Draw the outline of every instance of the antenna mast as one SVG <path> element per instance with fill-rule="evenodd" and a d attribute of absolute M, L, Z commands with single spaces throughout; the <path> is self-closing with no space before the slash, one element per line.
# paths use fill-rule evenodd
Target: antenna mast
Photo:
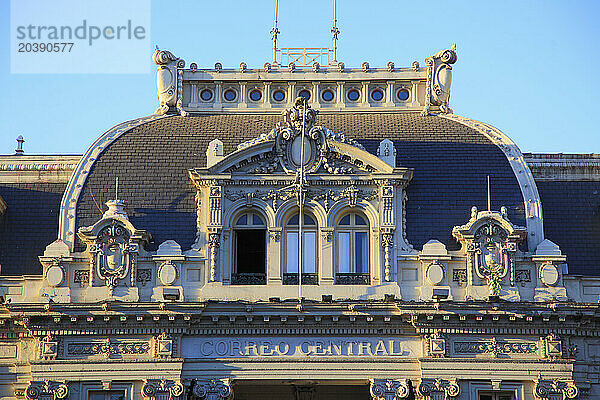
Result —
<path fill-rule="evenodd" d="M 274 26 L 272 30 L 270 32 L 272 36 L 273 44 L 273 58 L 272 63 L 273 65 L 277 65 L 277 39 L 278 35 L 280 32 L 277 27 L 278 17 L 278 0 L 275 0 L 275 7 Z"/>
<path fill-rule="evenodd" d="M 333 26 L 331 30 L 332 35 L 333 39 L 333 64 L 337 64 L 337 42 L 338 36 L 340 32 L 338 28 L 337 27 L 337 0 L 334 0 L 334 17 Z"/>

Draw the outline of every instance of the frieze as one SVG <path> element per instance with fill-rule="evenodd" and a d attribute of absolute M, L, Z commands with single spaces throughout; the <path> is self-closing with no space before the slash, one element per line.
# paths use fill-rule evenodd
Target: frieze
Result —
<path fill-rule="evenodd" d="M 125 342 L 112 342 L 107 341 L 103 342 L 71 343 L 67 344 L 67 352 L 69 356 L 81 356 L 106 355 L 126 355 L 149 354 L 151 348 L 150 343 L 145 341 Z"/>
<path fill-rule="evenodd" d="M 458 354 L 489 354 L 495 356 L 513 354 L 535 354 L 538 350 L 538 344 L 534 342 L 513 342 L 499 341 L 494 338 L 489 341 L 460 341 L 454 342 L 454 352 Z"/>

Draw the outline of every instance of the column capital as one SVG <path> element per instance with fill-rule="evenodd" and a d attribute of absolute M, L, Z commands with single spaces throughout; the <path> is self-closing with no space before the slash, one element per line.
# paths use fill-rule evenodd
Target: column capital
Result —
<path fill-rule="evenodd" d="M 169 400 L 173 399 L 183 394 L 184 388 L 182 384 L 171 380 L 157 379 L 148 379 L 142 388 L 142 392 L 143 396 L 150 398 L 155 398 L 158 394 L 165 393 L 169 393 Z"/>
<path fill-rule="evenodd" d="M 398 400 L 407 398 L 410 394 L 410 390 L 406 379 L 397 380 L 387 379 L 370 379 L 370 392 L 373 400 Z"/>
<path fill-rule="evenodd" d="M 579 394 L 579 390 L 572 380 L 562 380 L 558 379 L 550 380 L 545 380 L 538 378 L 535 382 L 535 388 L 534 393 L 537 399 L 554 399 L 561 395 L 563 400 L 576 398 Z"/>
<path fill-rule="evenodd" d="M 444 400 L 458 396 L 460 392 L 460 388 L 456 379 L 447 380 L 443 379 L 423 379 L 418 387 L 418 393 L 428 399 L 444 399 Z"/>
<path fill-rule="evenodd" d="M 34 400 L 42 399 L 46 399 L 46 400 L 50 398 L 54 400 L 63 399 L 67 397 L 68 393 L 68 387 L 64 382 L 60 382 L 47 380 L 45 381 L 31 381 L 25 392 L 27 399 Z"/>
<path fill-rule="evenodd" d="M 212 400 L 225 400 L 231 398 L 233 391 L 231 385 L 230 379 L 226 378 L 223 379 L 197 380 L 192 388 L 192 392 L 195 397 L 199 399 Z"/>

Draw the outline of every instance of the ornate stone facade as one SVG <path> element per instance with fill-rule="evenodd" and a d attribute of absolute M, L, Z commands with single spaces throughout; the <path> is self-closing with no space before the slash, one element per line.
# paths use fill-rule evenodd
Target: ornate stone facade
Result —
<path fill-rule="evenodd" d="M 545 239 L 541 202 L 533 176 L 515 142 L 489 125 L 450 114 L 451 67 L 457 60 L 455 48 L 438 52 L 424 63 L 402 68 L 372 68 L 367 62 L 357 69 L 334 65 L 269 65 L 258 71 L 241 64 L 239 69 L 185 67 L 185 61 L 157 47 L 158 107 L 156 115 L 116 125 L 95 141 L 80 159 L 51 160 L 66 187 L 60 208 L 58 238 L 39 255 L 40 276 L 0 277 L 0 396 L 8 399 L 59 400 L 299 399 L 370 398 L 375 400 L 426 399 L 502 400 L 596 398 L 600 395 L 598 367 L 600 321 L 595 310 L 600 281 L 567 274 L 567 257 L 558 245 Z M 437 169 L 445 180 L 440 164 L 406 166 L 411 151 L 431 151 L 446 133 L 449 139 L 440 155 L 460 150 L 449 144 L 458 137 L 474 158 L 486 146 L 508 177 L 519 203 L 479 212 L 475 200 L 463 209 L 452 205 L 434 210 L 426 225 L 409 225 L 411 214 L 426 213 L 417 201 L 474 196 L 461 188 L 424 195 L 423 171 Z M 173 142 L 194 138 L 123 188 L 127 201 L 116 198 L 107 202 L 107 211 L 84 224 L 80 217 L 89 205 L 82 198 L 94 196 L 93 180 L 112 187 L 102 167 L 122 140 L 141 136 L 151 142 L 151 124 L 159 124 L 161 136 L 182 125 L 191 127 L 187 135 L 174 136 Z M 386 124 L 409 124 L 412 137 L 433 126 L 435 134 L 414 141 L 352 131 L 362 118 L 375 120 L 379 130 Z M 18 173 L 31 180 L 35 171 L 45 171 L 38 160 L 27 167 L 22 162 L 0 162 L 0 175 L 10 169 L 10 183 L 17 180 Z M 173 169 L 158 182 L 183 181 L 182 191 L 159 205 L 169 191 L 163 187 L 144 184 L 154 175 L 175 164 L 187 165 Z M 460 217 L 415 247 L 411 232 L 437 228 L 454 206 Z M 172 235 L 185 225 L 188 244 Z M 334 115 L 352 118 L 333 129 Z M 182 159 L 181 150 L 192 146 L 193 156 Z M 15 205 L 3 200 L 2 217 Z M 227 132 L 218 138 L 211 136 L 212 128 Z M 185 212 L 175 211 L 181 203 L 188 207 Z"/>

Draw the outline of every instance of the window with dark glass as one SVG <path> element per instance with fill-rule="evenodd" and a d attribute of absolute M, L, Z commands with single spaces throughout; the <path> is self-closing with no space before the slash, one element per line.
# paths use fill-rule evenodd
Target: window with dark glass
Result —
<path fill-rule="evenodd" d="M 339 221 L 336 227 L 336 242 L 337 252 L 336 263 L 337 267 L 335 280 L 336 284 L 370 284 L 369 259 L 369 242 L 368 244 L 369 227 L 366 218 L 359 214 L 355 213 L 351 213 L 343 216 Z"/>
<path fill-rule="evenodd" d="M 509 392 L 481 392 L 479 395 L 479 400 L 514 400 L 514 398 L 513 393 Z"/>
<path fill-rule="evenodd" d="M 247 212 L 238 217 L 234 226 L 234 240 L 236 267 L 232 279 L 232 284 L 266 284 L 266 225 L 263 218 L 259 214 L 252 212 Z"/>
<path fill-rule="evenodd" d="M 313 217 L 308 214 L 304 214 L 302 230 L 302 284 L 318 284 L 317 269 L 317 225 Z M 285 227 L 285 267 L 283 277 L 283 284 L 298 284 L 299 266 L 299 244 L 299 214 L 296 214 L 289 218 Z"/>
<path fill-rule="evenodd" d="M 125 400 L 125 390 L 90 390 L 88 393 L 88 400 Z"/>

